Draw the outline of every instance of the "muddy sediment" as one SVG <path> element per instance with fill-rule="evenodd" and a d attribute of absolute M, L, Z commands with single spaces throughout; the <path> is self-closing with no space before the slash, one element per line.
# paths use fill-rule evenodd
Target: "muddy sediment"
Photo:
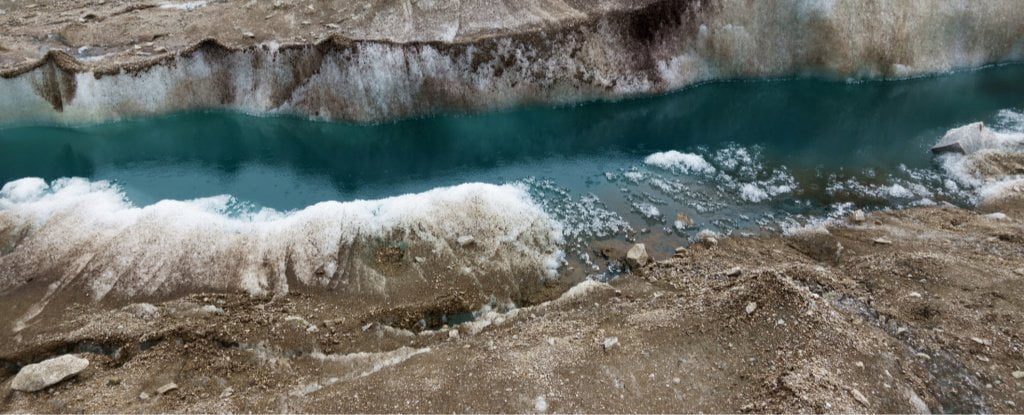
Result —
<path fill-rule="evenodd" d="M 555 288 L 535 302 L 515 305 L 465 303 L 455 297 L 424 298 L 423 303 L 392 309 L 386 303 L 356 304 L 319 291 L 295 290 L 282 297 L 261 299 L 238 294 L 197 294 L 149 305 L 78 304 L 26 329 L 0 351 L 5 385 L 20 366 L 64 353 L 75 353 L 93 362 L 83 374 L 34 395 L 4 389 L 4 411 L 241 411 L 596 412 L 926 412 L 1017 412 L 1024 399 L 1024 340 L 1016 329 L 1024 324 L 1024 240 L 1024 212 L 1019 209 L 992 213 L 949 207 L 930 207 L 868 214 L 863 222 L 833 222 L 824 236 L 842 247 L 837 257 L 824 260 L 798 240 L 803 234 L 724 238 L 716 244 L 701 243 L 607 283 L 588 282 L 568 290 Z M 423 326 L 412 322 L 441 314 L 455 315 L 476 308 L 475 321 Z M 155 389 L 171 381 L 179 388 L 160 396 Z"/>

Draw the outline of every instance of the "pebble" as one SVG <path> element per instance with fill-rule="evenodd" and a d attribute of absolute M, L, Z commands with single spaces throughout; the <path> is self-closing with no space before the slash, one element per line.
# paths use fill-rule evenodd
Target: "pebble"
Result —
<path fill-rule="evenodd" d="M 459 333 L 457 329 L 453 329 L 448 332 L 448 337 L 451 339 L 455 339 L 459 337 Z"/>
<path fill-rule="evenodd" d="M 909 297 L 916 298 L 922 298 L 922 294 L 918 292 L 914 291 L 909 294 Z"/>
<path fill-rule="evenodd" d="M 920 352 L 918 353 L 916 353 L 915 356 L 921 358 L 921 359 L 930 360 L 931 357 L 928 354 Z"/>
<path fill-rule="evenodd" d="M 971 337 L 971 340 L 975 342 L 976 343 L 987 346 L 991 346 L 992 344 L 991 340 L 979 338 L 977 337 Z"/>
<path fill-rule="evenodd" d="M 421 263 L 425 262 L 425 258 L 416 256 L 418 257 L 414 257 L 414 261 L 417 263 Z"/>
<path fill-rule="evenodd" d="M 1013 372 L 1012 373 L 1012 377 L 1016 379 L 1020 379 L 1024 378 L 1024 371 L 1015 371 Z"/>
<path fill-rule="evenodd" d="M 170 392 L 178 389 L 178 385 L 174 382 L 170 382 L 170 383 L 165 384 L 157 389 L 156 391 L 159 395 L 163 395 Z"/>
<path fill-rule="evenodd" d="M 242 35 L 247 38 L 255 38 L 256 35 L 252 32 L 243 32 Z"/>
<path fill-rule="evenodd" d="M 141 400 L 148 400 L 150 396 L 147 392 L 141 392 L 138 397 Z"/>
<path fill-rule="evenodd" d="M 607 339 L 606 337 L 602 343 L 602 346 L 605 351 L 608 351 L 618 346 L 619 345 L 619 341 L 617 337 L 608 337 Z"/>
<path fill-rule="evenodd" d="M 686 252 L 687 249 L 685 247 L 679 246 L 681 247 L 676 247 L 674 250 L 675 253 L 678 254 Z M 1022 270 L 1024 270 L 1023 268 Z"/>
<path fill-rule="evenodd" d="M 857 210 L 851 213 L 850 219 L 854 222 L 857 223 L 861 223 L 865 221 L 866 220 L 866 216 L 863 210 Z"/>
<path fill-rule="evenodd" d="M 739 267 L 733 267 L 726 271 L 725 270 L 725 275 L 729 277 L 735 277 L 741 275 L 742 271 L 743 270 Z"/>
<path fill-rule="evenodd" d="M 746 314 L 750 315 L 751 314 L 756 311 L 757 307 L 757 303 L 755 302 L 751 302 L 747 304 L 745 308 Z"/>
<path fill-rule="evenodd" d="M 891 245 L 893 242 L 891 240 L 884 238 L 877 238 L 872 241 L 876 244 L 885 245 Z"/>
<path fill-rule="evenodd" d="M 863 393 L 856 389 L 851 389 L 850 393 L 854 398 L 854 399 L 860 403 L 865 406 L 869 406 L 869 402 L 866 397 Z"/>
<path fill-rule="evenodd" d="M 475 242 L 475 238 L 472 236 L 468 235 L 464 235 L 457 238 L 457 242 L 459 245 L 464 247 L 472 244 Z"/>

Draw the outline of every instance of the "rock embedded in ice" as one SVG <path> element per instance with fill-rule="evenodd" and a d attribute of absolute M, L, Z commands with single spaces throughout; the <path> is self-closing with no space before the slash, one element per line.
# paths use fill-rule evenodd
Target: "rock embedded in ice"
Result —
<path fill-rule="evenodd" d="M 68 354 L 25 366 L 19 371 L 11 383 L 11 389 L 26 392 L 33 392 L 41 390 L 79 373 L 88 367 L 89 360 Z"/>
<path fill-rule="evenodd" d="M 649 262 L 650 258 L 643 243 L 636 243 L 626 252 L 626 261 L 631 269 L 638 269 L 643 267 Z"/>

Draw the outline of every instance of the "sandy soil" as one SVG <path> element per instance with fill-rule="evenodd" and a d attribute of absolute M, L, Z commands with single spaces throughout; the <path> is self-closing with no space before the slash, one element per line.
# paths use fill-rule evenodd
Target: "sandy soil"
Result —
<path fill-rule="evenodd" d="M 37 324 L 3 346 L 0 407 L 7 412 L 244 412 L 408 412 L 1020 412 L 1024 399 L 1024 213 L 1018 203 L 999 206 L 1006 216 L 950 207 L 932 207 L 869 214 L 864 222 L 834 223 L 824 231 L 769 236 L 726 238 L 715 244 L 701 243 L 605 284 L 589 282 L 564 292 L 561 286 L 536 297 L 538 302 L 510 310 L 500 305 L 472 322 L 446 328 L 438 315 L 466 310 L 456 299 L 436 300 L 412 307 L 353 307 L 322 293 L 302 292 L 275 299 L 256 299 L 234 294 L 197 294 L 149 306 L 74 305 L 52 324 Z M 70 351 L 88 359 L 92 365 L 76 377 L 37 393 L 12 392 L 9 382 L 20 366 Z M 179 388 L 162 395 L 155 390 L 173 381 Z"/>

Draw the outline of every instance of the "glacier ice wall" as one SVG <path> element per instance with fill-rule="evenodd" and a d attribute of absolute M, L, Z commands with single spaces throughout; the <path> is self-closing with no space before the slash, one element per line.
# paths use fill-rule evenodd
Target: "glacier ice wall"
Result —
<path fill-rule="evenodd" d="M 39 62 L 0 72 L 0 121 L 25 120 L 88 121 L 198 108 L 227 108 L 252 113 L 288 113 L 320 118 L 369 122 L 422 115 L 440 111 L 478 111 L 534 103 L 560 103 L 664 92 L 701 82 L 724 79 L 805 76 L 809 75 L 859 79 L 908 77 L 1024 59 L 1024 9 L 1017 0 L 953 1 L 909 0 L 788 0 L 766 1 L 722 0 L 662 0 L 635 10 L 609 12 L 547 30 L 498 35 L 461 41 L 398 42 L 386 40 L 354 40 L 332 37 L 314 44 L 264 44 L 252 47 L 230 47 L 210 39 L 183 50 L 144 61 L 112 66 L 79 62 L 61 52 L 52 52 Z"/>
<path fill-rule="evenodd" d="M 325 202 L 292 212 L 238 210 L 227 195 L 188 201 L 167 200 L 143 208 L 130 205 L 116 185 L 103 181 L 60 179 L 50 183 L 32 177 L 10 182 L 0 190 L 0 291 L 32 302 L 37 312 L 53 299 L 88 302 L 170 297 L 184 292 L 203 291 L 246 292 L 256 296 L 283 295 L 292 287 L 328 291 L 341 300 L 402 302 L 462 292 L 473 302 L 490 295 L 512 298 L 553 276 L 561 263 L 561 227 L 535 204 L 521 185 L 468 184 L 373 201 Z M 44 292 L 18 293 L 20 288 L 48 287 Z"/>

